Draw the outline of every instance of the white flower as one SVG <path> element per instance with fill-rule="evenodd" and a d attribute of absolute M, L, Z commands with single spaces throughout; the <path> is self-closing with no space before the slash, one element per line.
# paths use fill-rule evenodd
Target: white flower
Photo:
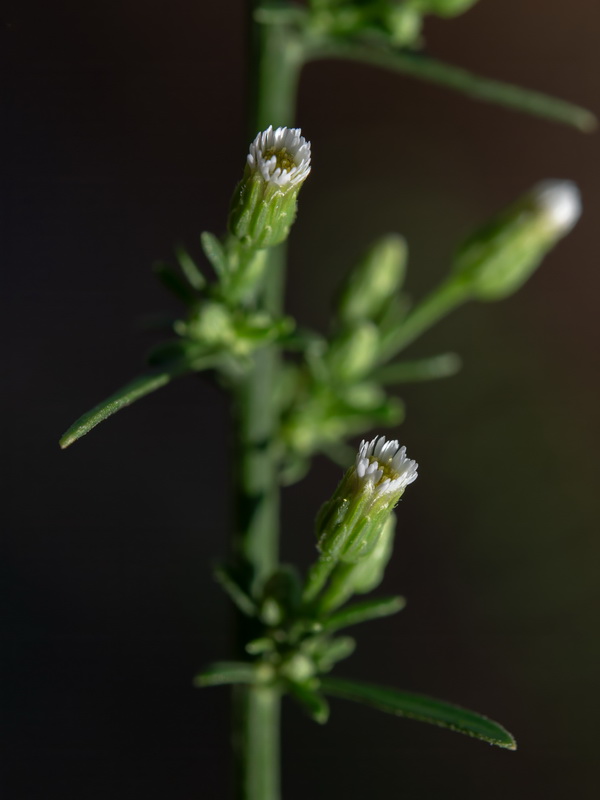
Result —
<path fill-rule="evenodd" d="M 247 162 L 250 168 L 259 172 L 265 181 L 280 187 L 289 185 L 294 186 L 302 183 L 310 173 L 311 145 L 301 135 L 301 130 L 281 127 L 274 130 L 271 126 L 263 132 L 259 133 L 251 145 L 247 158 Z"/>
<path fill-rule="evenodd" d="M 374 437 L 370 442 L 363 440 L 360 445 L 355 464 L 356 474 L 361 484 L 365 488 L 374 489 L 378 496 L 403 492 L 405 488 L 417 478 L 417 471 L 418 463 L 406 457 L 406 447 L 400 446 L 397 440 L 386 441 L 386 436 Z"/>
<path fill-rule="evenodd" d="M 533 188 L 532 193 L 536 206 L 547 216 L 552 226 L 557 232 L 562 234 L 568 232 L 578 220 L 581 214 L 581 199 L 579 189 L 573 182 L 566 180 L 546 180 L 538 184 Z"/>
<path fill-rule="evenodd" d="M 354 465 L 348 469 L 330 500 L 323 505 L 317 518 L 318 546 L 324 560 L 357 563 L 373 553 L 392 512 L 407 486 L 417 478 L 417 463 L 406 457 L 406 448 L 400 446 L 397 440 L 386 441 L 386 436 L 379 436 L 370 441 L 362 440 Z"/>

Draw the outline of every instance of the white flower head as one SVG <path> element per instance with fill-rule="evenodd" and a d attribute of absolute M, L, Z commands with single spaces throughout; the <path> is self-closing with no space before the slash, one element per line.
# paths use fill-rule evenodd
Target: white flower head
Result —
<path fill-rule="evenodd" d="M 581 199 L 579 190 L 576 184 L 567 180 L 547 180 L 541 182 L 534 187 L 532 192 L 536 207 L 547 216 L 553 228 L 561 235 L 568 232 L 577 222 L 581 214 Z"/>
<path fill-rule="evenodd" d="M 406 457 L 406 446 L 400 446 L 397 440 L 386 441 L 386 436 L 378 436 L 370 441 L 363 440 L 360 445 L 355 464 L 356 474 L 362 486 L 366 489 L 373 489 L 379 497 L 388 494 L 396 494 L 402 491 L 417 478 L 417 462 Z"/>
<path fill-rule="evenodd" d="M 270 125 L 266 130 L 258 134 L 250 146 L 247 162 L 250 168 L 259 172 L 265 181 L 280 187 L 300 185 L 310 173 L 311 146 L 301 134 L 301 130 L 282 127 L 275 129 Z"/>

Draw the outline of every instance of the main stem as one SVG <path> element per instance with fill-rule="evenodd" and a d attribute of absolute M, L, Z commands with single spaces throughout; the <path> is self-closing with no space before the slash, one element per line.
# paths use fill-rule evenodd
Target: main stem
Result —
<path fill-rule="evenodd" d="M 277 429 L 278 419 L 275 397 L 280 368 L 280 353 L 276 345 L 257 351 L 252 370 L 239 386 L 235 400 L 236 429 L 235 454 L 237 475 L 236 488 L 236 527 L 234 541 L 234 555 L 239 566 L 250 574 L 255 589 L 277 567 L 279 538 L 279 497 Z M 237 800 L 279 800 L 280 796 L 280 693 L 275 687 L 237 687 L 234 692 L 233 735 Z M 269 126 L 293 125 L 297 81 L 302 62 L 300 43 L 292 32 L 283 26 L 257 25 L 251 18 L 251 76 L 250 139 Z M 276 316 L 281 313 L 284 287 L 285 246 L 268 249 L 265 282 L 258 301 L 261 308 Z M 251 631 L 246 619 L 238 619 L 237 654 L 242 654 Z M 249 5 L 252 12 L 257 4 L 253 2 Z"/>

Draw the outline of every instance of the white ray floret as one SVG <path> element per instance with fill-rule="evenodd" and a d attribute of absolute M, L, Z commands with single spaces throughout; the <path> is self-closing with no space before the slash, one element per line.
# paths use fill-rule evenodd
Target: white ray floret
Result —
<path fill-rule="evenodd" d="M 386 441 L 386 436 L 379 436 L 370 441 L 362 440 L 355 462 L 356 476 L 365 487 L 374 488 L 378 495 L 388 494 L 394 494 L 402 491 L 417 478 L 418 463 L 406 457 L 406 447 L 400 445 L 397 440 Z"/>
<path fill-rule="evenodd" d="M 301 129 L 293 129 L 282 127 L 275 129 L 270 125 L 265 131 L 259 133 L 251 145 L 247 159 L 250 168 L 258 171 L 264 180 L 281 187 L 288 185 L 292 186 L 302 183 L 310 173 L 311 151 L 311 146 L 301 134 Z"/>
<path fill-rule="evenodd" d="M 533 197 L 538 208 L 547 215 L 553 226 L 560 233 L 566 233 L 573 227 L 580 217 L 582 208 L 580 192 L 575 183 L 567 180 L 546 180 L 536 185 L 533 190 Z"/>

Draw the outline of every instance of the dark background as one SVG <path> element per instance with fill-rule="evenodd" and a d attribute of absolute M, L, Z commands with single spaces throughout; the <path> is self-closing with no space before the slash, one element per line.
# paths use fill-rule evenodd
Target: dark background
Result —
<path fill-rule="evenodd" d="M 205 229 L 219 232 L 245 156 L 243 4 L 152 0 L 121 2 L 21 2 L 2 13 L 2 201 L 5 344 L 3 438 L 6 531 L 2 540 L 5 611 L 3 615 L 4 796 L 11 800 L 93 800 L 221 798 L 229 781 L 227 691 L 192 689 L 190 679 L 203 664 L 228 655 L 230 611 L 211 577 L 210 564 L 227 552 L 229 458 L 228 409 L 224 397 L 201 377 L 182 380 L 108 422 L 65 453 L 56 439 L 77 416 L 139 371 L 144 353 L 153 340 L 134 320 L 172 306 L 148 268 L 180 239 L 199 257 L 198 233 Z M 598 138 L 473 101 L 415 81 L 356 65 L 319 62 L 303 73 L 297 120 L 313 144 L 314 170 L 302 193 L 300 217 L 292 235 L 288 309 L 306 323 L 325 329 L 331 294 L 358 253 L 378 234 L 393 230 L 406 234 L 412 251 L 408 287 L 418 297 L 445 273 L 453 247 L 468 231 L 541 178 L 566 176 L 579 182 L 585 209 L 581 222 L 518 295 L 500 304 L 470 306 L 452 316 L 410 351 L 415 354 L 454 350 L 464 356 L 464 371 L 454 379 L 405 390 L 409 416 L 398 435 L 422 467 L 403 504 L 397 551 L 381 591 L 406 593 L 410 603 L 401 616 L 358 629 L 359 649 L 339 673 L 445 697 L 501 720 L 519 739 L 518 753 L 502 751 L 457 735 L 336 701 L 329 725 L 319 728 L 286 702 L 284 718 L 284 798 L 534 798 L 596 798 L 600 606 L 598 514 L 599 421 L 598 325 L 600 184 Z M 430 52 L 490 76 L 545 90 L 600 111 L 600 8 L 596 0 L 484 0 L 460 20 L 429 22 L 426 32 Z M 307 566 L 314 553 L 312 518 L 339 478 L 337 469 L 320 460 L 310 477 L 286 493 L 283 556 Z"/>

